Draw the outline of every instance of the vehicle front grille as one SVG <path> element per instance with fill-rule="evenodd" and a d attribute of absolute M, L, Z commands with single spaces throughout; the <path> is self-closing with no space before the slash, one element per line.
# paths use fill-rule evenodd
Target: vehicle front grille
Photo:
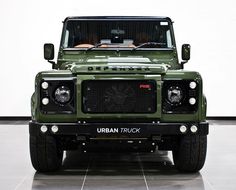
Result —
<path fill-rule="evenodd" d="M 153 80 L 87 80 L 82 82 L 82 111 L 85 113 L 152 113 L 156 112 L 156 82 Z"/>

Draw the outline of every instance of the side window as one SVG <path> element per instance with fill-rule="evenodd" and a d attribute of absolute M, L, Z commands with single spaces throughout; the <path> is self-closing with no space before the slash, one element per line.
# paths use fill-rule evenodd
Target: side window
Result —
<path fill-rule="evenodd" d="M 63 48 L 67 48 L 68 47 L 69 35 L 69 31 L 67 30 L 66 29 L 64 41 Z"/>
<path fill-rule="evenodd" d="M 166 34 L 167 40 L 167 46 L 168 48 L 172 48 L 173 46 L 171 38 L 171 35 L 170 30 L 167 30 Z"/>

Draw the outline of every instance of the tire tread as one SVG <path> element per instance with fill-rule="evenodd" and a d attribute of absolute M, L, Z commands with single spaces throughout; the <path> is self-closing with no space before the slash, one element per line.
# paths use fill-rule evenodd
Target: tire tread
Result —
<path fill-rule="evenodd" d="M 58 146 L 55 138 L 51 136 L 31 136 L 30 134 L 30 152 L 31 160 L 32 164 L 35 169 L 36 170 L 40 172 L 50 172 L 58 170 L 60 168 L 62 161 L 62 152 Z"/>
<path fill-rule="evenodd" d="M 207 148 L 207 136 L 193 135 L 191 136 L 184 136 L 180 138 L 179 144 L 177 149 L 173 151 L 173 156 L 175 165 L 178 170 L 184 172 L 197 172 L 202 169 L 204 165 L 206 156 Z"/>

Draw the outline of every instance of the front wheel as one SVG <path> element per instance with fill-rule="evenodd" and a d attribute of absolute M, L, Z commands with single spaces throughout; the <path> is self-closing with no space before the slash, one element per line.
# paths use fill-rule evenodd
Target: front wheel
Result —
<path fill-rule="evenodd" d="M 62 162 L 63 151 L 61 150 L 55 137 L 51 136 L 34 136 L 30 135 L 30 152 L 31 160 L 32 164 L 35 169 L 36 170 L 40 172 L 50 172 L 58 170 L 61 166 Z"/>
<path fill-rule="evenodd" d="M 206 155 L 207 149 L 207 137 L 206 135 L 202 136 L 198 135 L 195 135 L 191 136 L 181 136 L 177 142 L 177 145 L 172 152 L 173 154 L 173 158 L 175 166 L 179 171 L 184 172 L 198 172 L 203 166 L 205 162 Z"/>

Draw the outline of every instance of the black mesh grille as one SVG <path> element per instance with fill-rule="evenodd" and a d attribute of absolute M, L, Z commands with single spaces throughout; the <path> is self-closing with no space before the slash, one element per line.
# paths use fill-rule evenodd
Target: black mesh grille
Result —
<path fill-rule="evenodd" d="M 88 80 L 82 82 L 83 97 L 82 108 L 84 113 L 152 113 L 156 112 L 156 85 L 155 81 L 151 80 Z"/>

